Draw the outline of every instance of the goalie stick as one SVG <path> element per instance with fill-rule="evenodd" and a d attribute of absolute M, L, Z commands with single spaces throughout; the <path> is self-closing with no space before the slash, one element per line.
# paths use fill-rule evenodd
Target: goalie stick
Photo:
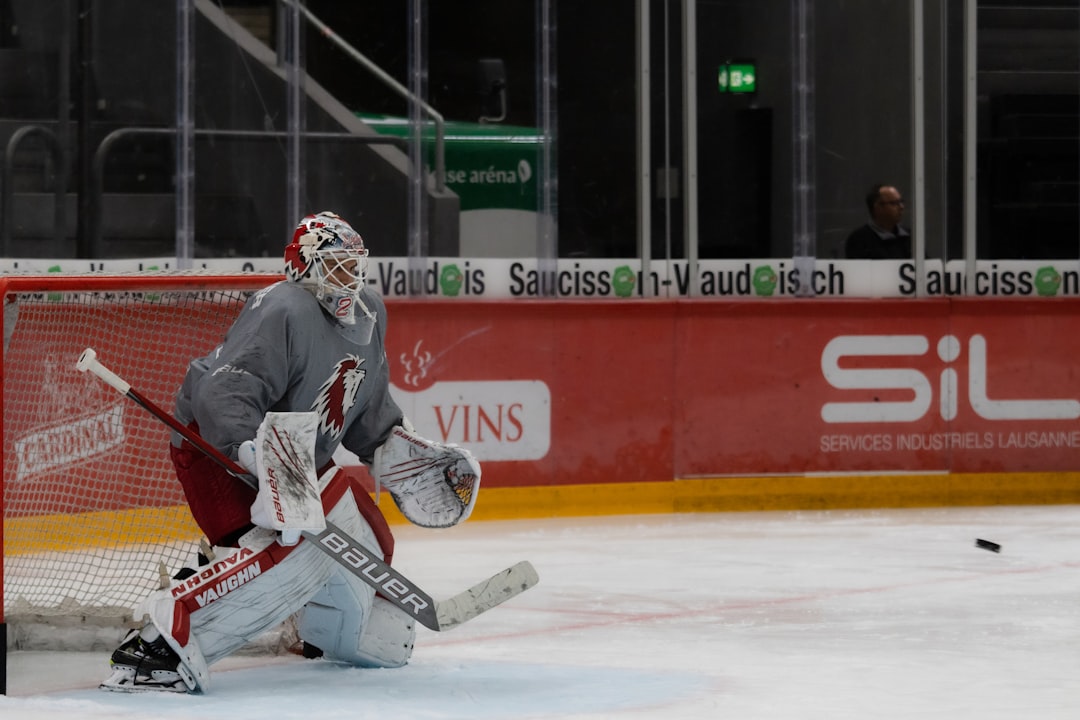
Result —
<path fill-rule="evenodd" d="M 304 531 L 303 536 L 345 569 L 373 588 L 402 611 L 429 629 L 439 632 L 452 629 L 534 586 L 538 581 L 538 574 L 528 561 L 522 561 L 444 601 L 435 600 L 415 584 L 362 546 L 333 523 L 327 522 L 325 529 L 318 533 Z M 198 434 L 132 388 L 129 384 L 98 361 L 94 349 L 86 348 L 76 363 L 76 369 L 82 372 L 89 371 L 113 388 L 135 402 L 186 439 L 207 456 L 249 486 L 257 489 L 257 480 L 241 466 L 219 451 Z"/>

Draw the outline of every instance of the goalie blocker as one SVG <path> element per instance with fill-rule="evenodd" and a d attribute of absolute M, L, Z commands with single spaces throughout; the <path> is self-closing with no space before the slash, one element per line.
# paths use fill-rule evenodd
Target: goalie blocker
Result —
<path fill-rule="evenodd" d="M 296 545 L 304 531 L 317 533 L 327 528 L 319 494 L 314 451 L 319 419 L 315 412 L 268 412 L 259 426 L 255 440 L 242 443 L 238 451 L 238 461 L 260 481 L 256 499 L 251 508 L 251 519 L 255 525 L 279 532 L 282 544 L 287 546 Z"/>

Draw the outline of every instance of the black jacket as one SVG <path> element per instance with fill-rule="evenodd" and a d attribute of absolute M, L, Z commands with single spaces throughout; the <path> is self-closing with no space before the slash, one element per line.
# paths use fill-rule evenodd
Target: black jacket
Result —
<path fill-rule="evenodd" d="M 845 244 L 845 257 L 849 259 L 910 259 L 912 255 L 911 235 L 899 225 L 890 236 L 886 237 L 880 236 L 870 224 L 866 224 L 849 234 Z"/>

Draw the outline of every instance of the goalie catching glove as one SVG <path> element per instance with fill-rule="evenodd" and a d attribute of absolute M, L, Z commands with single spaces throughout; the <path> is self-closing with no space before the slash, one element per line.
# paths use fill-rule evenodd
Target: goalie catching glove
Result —
<path fill-rule="evenodd" d="M 266 414 L 257 432 L 255 440 L 243 442 L 238 451 L 238 461 L 259 480 L 257 497 L 251 508 L 251 521 L 258 526 L 280 532 L 281 544 L 288 546 L 298 544 L 302 531 L 321 532 L 326 526 L 316 473 L 314 453 L 319 416 L 313 412 L 271 412 Z"/>
<path fill-rule="evenodd" d="M 399 425 L 395 427 L 386 442 L 375 450 L 371 471 L 376 482 L 388 490 L 402 514 L 412 523 L 426 528 L 443 528 L 453 526 L 467 519 L 475 504 L 481 478 L 480 465 L 469 451 L 459 446 L 430 441 Z"/>

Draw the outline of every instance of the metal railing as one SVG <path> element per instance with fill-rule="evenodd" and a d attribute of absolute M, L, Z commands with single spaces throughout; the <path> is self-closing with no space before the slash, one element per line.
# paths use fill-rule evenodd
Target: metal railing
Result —
<path fill-rule="evenodd" d="M 64 150 L 55 133 L 49 128 L 42 125 L 25 125 L 15 130 L 5 148 L 2 171 L 0 171 L 0 255 L 8 257 L 13 229 L 14 191 L 14 161 L 20 146 L 25 140 L 35 137 L 44 139 L 56 168 L 54 183 L 55 202 L 54 213 L 54 234 L 57 241 L 61 243 L 66 233 L 66 212 L 65 201 L 67 178 L 67 166 Z"/>
<path fill-rule="evenodd" d="M 323 35 L 356 62 L 361 65 L 387 86 L 408 102 L 416 103 L 432 120 L 435 126 L 435 163 L 434 174 L 436 192 L 444 192 L 446 181 L 445 146 L 445 118 L 421 98 L 411 92 L 376 64 L 357 50 L 337 34 L 301 3 L 296 5 L 290 0 L 280 0 L 282 5 L 295 7 L 302 13 L 306 20 L 319 30 Z"/>
<path fill-rule="evenodd" d="M 102 139 L 95 152 L 93 159 L 89 226 L 88 257 L 103 257 L 101 222 L 105 176 L 105 163 L 113 147 L 121 140 L 137 136 L 176 136 L 176 128 L 126 127 L 112 131 Z M 348 133 L 308 132 L 301 134 L 306 141 L 343 141 L 369 145 L 380 144 L 394 145 L 400 148 L 406 147 L 407 141 L 400 137 L 380 135 L 355 135 Z M 283 131 L 228 130 L 195 129 L 194 134 L 196 138 L 238 139 L 286 139 L 290 133 Z"/>
<path fill-rule="evenodd" d="M 58 243 L 66 238 L 66 189 L 67 166 L 60 141 L 51 129 L 42 125 L 27 125 L 17 129 L 7 143 L 0 172 L 0 256 L 10 256 L 14 222 L 14 160 L 23 142 L 37 136 L 44 140 L 56 169 L 54 215 L 54 235 Z M 105 179 L 105 165 L 111 151 L 118 142 L 134 137 L 157 136 L 174 137 L 177 129 L 166 127 L 127 127 L 117 129 L 107 134 L 98 145 L 93 156 L 88 222 L 89 236 L 81 241 L 82 251 L 76 255 L 88 257 L 102 257 L 102 229 L 101 224 Z M 354 135 L 349 133 L 309 132 L 302 135 L 308 141 L 340 141 L 370 145 L 379 144 L 393 145 L 403 150 L 407 148 L 407 139 L 395 136 L 379 135 Z M 234 139 L 285 139 L 289 133 L 282 131 L 227 130 L 197 130 L 193 133 L 199 138 Z"/>

